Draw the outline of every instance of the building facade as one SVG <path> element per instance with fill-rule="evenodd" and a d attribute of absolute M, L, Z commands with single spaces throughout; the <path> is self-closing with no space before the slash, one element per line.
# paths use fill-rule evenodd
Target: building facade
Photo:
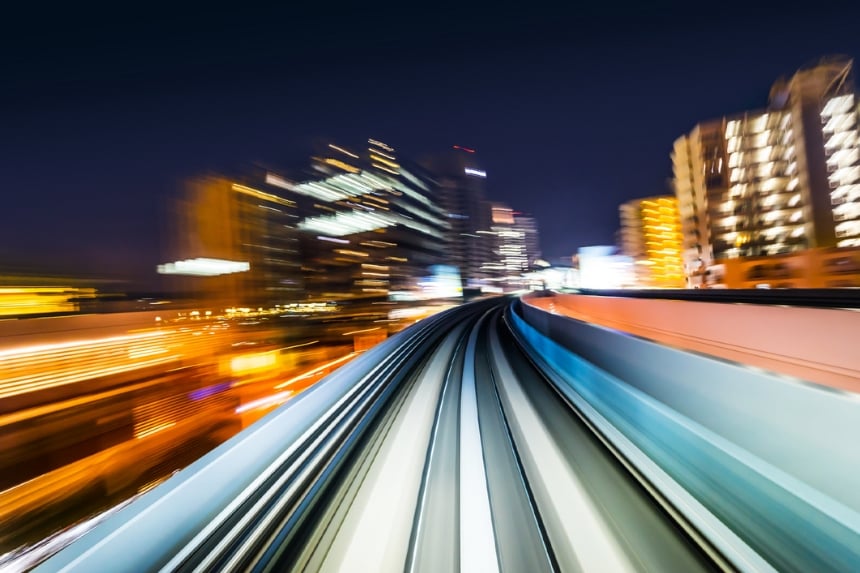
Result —
<path fill-rule="evenodd" d="M 730 288 L 860 288 L 860 247 L 840 247 L 838 248 L 815 248 L 802 251 L 762 257 L 750 257 L 726 260 L 719 278 L 711 286 Z"/>
<path fill-rule="evenodd" d="M 529 268 L 533 267 L 536 261 L 540 260 L 542 256 L 542 252 L 540 246 L 540 238 L 537 221 L 533 216 L 515 211 L 514 214 L 515 225 L 523 234 L 525 249 L 525 253 Z"/>
<path fill-rule="evenodd" d="M 448 264 L 457 267 L 466 286 L 478 289 L 491 275 L 485 268 L 485 264 L 493 259 L 494 240 L 489 233 L 491 222 L 491 208 L 486 196 L 485 185 L 487 174 L 480 164 L 475 150 L 460 146 L 454 146 L 449 150 L 427 156 L 420 160 L 420 164 L 429 171 L 438 182 L 437 201 L 444 211 L 450 226 L 445 236 Z"/>
<path fill-rule="evenodd" d="M 689 275 L 731 258 L 768 256 L 814 248 L 848 247 L 860 244 L 860 139 L 858 129 L 858 106 L 854 90 L 852 60 L 834 56 L 797 71 L 791 78 L 774 83 L 767 109 L 742 113 L 699 124 L 675 142 L 672 154 L 674 187 L 681 219 L 686 270 Z"/>
<path fill-rule="evenodd" d="M 643 287 L 678 288 L 686 286 L 682 255 L 683 249 L 681 226 L 677 199 L 672 196 L 657 196 L 648 198 L 632 200 L 621 205 L 619 209 L 621 225 L 621 252 L 634 260 L 634 270 L 638 284 Z"/>
<path fill-rule="evenodd" d="M 309 173 L 295 180 L 270 171 L 266 176 L 267 182 L 282 189 L 297 205 L 299 219 L 295 227 L 300 231 L 303 285 L 310 298 L 343 299 L 366 297 L 386 297 L 396 293 L 414 292 L 421 289 L 420 283 L 428 276 L 430 267 L 444 263 L 446 258 L 446 237 L 451 227 L 444 211 L 434 199 L 437 183 L 417 166 L 404 165 L 392 146 L 371 138 L 363 150 L 330 144 L 313 156 Z"/>
<path fill-rule="evenodd" d="M 176 288 L 211 302 L 231 306 L 268 307 L 300 300 L 303 295 L 299 244 L 296 227 L 297 219 L 296 203 L 276 193 L 277 189 L 254 177 L 232 178 L 214 175 L 195 178 L 186 182 L 182 195 L 175 205 L 169 258 L 175 261 L 159 267 L 160 272 L 175 275 Z"/>
<path fill-rule="evenodd" d="M 478 231 L 491 241 L 491 256 L 482 266 L 488 282 L 504 290 L 524 288 L 524 275 L 532 269 L 534 264 L 540 257 L 538 229 L 534 218 L 516 211 L 504 204 L 494 202 L 491 206 L 491 223 L 489 231 Z"/>

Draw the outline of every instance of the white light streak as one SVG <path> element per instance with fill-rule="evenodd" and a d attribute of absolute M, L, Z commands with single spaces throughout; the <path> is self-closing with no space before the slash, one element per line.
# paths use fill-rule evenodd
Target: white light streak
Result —
<path fill-rule="evenodd" d="M 346 361 L 354 357 L 357 353 L 353 352 L 340 358 L 331 361 L 309 371 L 281 383 L 274 387 L 277 390 L 285 387 L 300 380 L 308 378 L 323 371 L 328 368 Z"/>
<path fill-rule="evenodd" d="M 280 404 L 287 401 L 293 394 L 293 391 L 288 390 L 273 395 L 258 399 L 242 405 L 235 409 L 235 414 L 240 414 L 247 411 L 255 409 L 267 407 Z"/>
<path fill-rule="evenodd" d="M 472 168 L 465 168 L 465 174 L 468 175 L 484 178 L 486 177 L 486 171 L 478 169 Z"/>
<path fill-rule="evenodd" d="M 333 237 L 321 236 L 317 236 L 317 239 L 320 240 L 337 243 L 342 244 L 348 244 L 351 242 L 348 240 L 335 238 Z"/>
<path fill-rule="evenodd" d="M 250 266 L 249 262 L 207 258 L 195 258 L 164 264 L 157 267 L 158 273 L 163 274 L 188 275 L 191 276 L 216 276 L 240 272 L 244 272 L 250 270 Z"/>
<path fill-rule="evenodd" d="M 329 144 L 328 147 L 332 149 L 340 152 L 350 157 L 357 159 L 359 158 L 359 156 L 345 149 L 333 144 Z"/>

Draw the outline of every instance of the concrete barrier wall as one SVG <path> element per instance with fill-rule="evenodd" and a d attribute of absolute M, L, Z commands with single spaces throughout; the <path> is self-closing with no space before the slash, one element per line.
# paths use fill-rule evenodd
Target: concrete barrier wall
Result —
<path fill-rule="evenodd" d="M 860 450 L 855 443 L 860 427 L 860 401 L 857 396 L 798 382 L 681 350 L 522 304 L 509 320 L 529 353 L 556 386 L 663 495 L 740 570 L 762 570 L 750 562 L 750 549 L 779 570 L 850 570 L 860 562 L 860 490 L 855 486 L 860 469 Z"/>
<path fill-rule="evenodd" d="M 857 350 L 860 333 L 860 312 L 853 310 L 738 304 L 563 294 L 556 294 L 550 297 L 527 296 L 522 300 L 527 304 L 555 313 L 614 328 L 666 344 L 713 355 L 853 392 L 860 392 L 860 354 Z"/>
<path fill-rule="evenodd" d="M 554 314 L 527 304 L 521 304 L 521 313 L 526 322 L 542 334 L 598 367 L 760 458 L 860 512 L 860 448 L 856 439 L 860 434 L 860 396 L 815 385 L 801 383 L 746 367 L 669 347 L 575 319 Z"/>

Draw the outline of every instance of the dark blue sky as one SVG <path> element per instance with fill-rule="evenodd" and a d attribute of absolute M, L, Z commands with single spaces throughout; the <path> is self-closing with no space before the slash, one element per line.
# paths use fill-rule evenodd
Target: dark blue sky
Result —
<path fill-rule="evenodd" d="M 579 246 L 612 242 L 618 223 L 617 206 L 625 200 L 665 192 L 673 141 L 701 120 L 765 105 L 772 81 L 825 54 L 860 56 L 857 9 L 818 2 L 803 7 L 691 3 L 567 10 L 534 2 L 509 9 L 497 6 L 377 4 L 348 9 L 321 3 L 305 8 L 198 10 L 115 4 L 112 10 L 37 7 L 16 17 L 0 44 L 4 54 L 0 112 L 3 200 L 0 209 L 0 267 L 30 263 L 42 270 L 114 276 L 152 284 L 159 259 L 166 201 L 181 178 L 210 170 L 231 170 L 252 162 L 292 164 L 309 156 L 311 140 L 322 135 L 350 145 L 375 136 L 411 156 L 459 144 L 476 148 L 487 170 L 490 196 L 537 216 L 547 256 L 571 255 Z"/>

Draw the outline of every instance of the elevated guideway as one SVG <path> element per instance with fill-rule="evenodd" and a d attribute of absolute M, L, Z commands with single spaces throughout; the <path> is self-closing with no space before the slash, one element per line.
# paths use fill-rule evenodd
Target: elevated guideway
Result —
<path fill-rule="evenodd" d="M 860 467 L 860 454 L 850 438 L 860 432 L 860 402 L 845 394 L 792 383 L 783 378 L 552 313 L 501 297 L 470 304 L 427 318 L 346 364 L 323 381 L 109 517 L 39 567 L 39 571 L 343 571 L 656 571 L 739 570 L 851 571 L 860 563 L 860 499 L 852 485 Z"/>

